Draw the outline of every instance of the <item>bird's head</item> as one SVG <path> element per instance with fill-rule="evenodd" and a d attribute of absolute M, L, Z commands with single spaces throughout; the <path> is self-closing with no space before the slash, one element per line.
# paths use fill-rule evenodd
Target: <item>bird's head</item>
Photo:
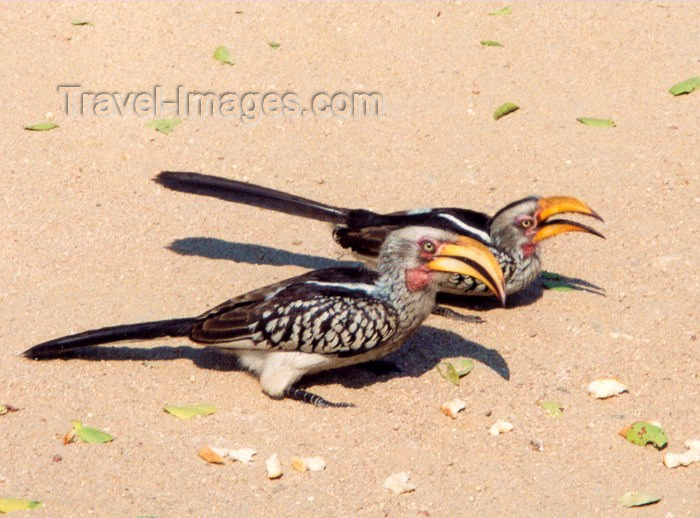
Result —
<path fill-rule="evenodd" d="M 496 213 L 490 221 L 489 229 L 491 238 L 496 247 L 512 254 L 519 253 L 526 259 L 535 256 L 540 242 L 555 235 L 567 232 L 585 232 L 604 238 L 602 234 L 592 228 L 574 221 L 563 219 L 549 219 L 553 216 L 564 213 L 575 213 L 587 215 L 602 221 L 601 217 L 586 204 L 578 199 L 570 197 L 537 197 L 533 196 L 519 200 L 508 205 Z"/>
<path fill-rule="evenodd" d="M 378 267 L 382 274 L 402 273 L 401 278 L 410 292 L 430 290 L 436 291 L 439 284 L 455 273 L 479 279 L 505 306 L 505 289 L 503 273 L 497 260 L 481 239 L 464 236 L 446 230 L 427 227 L 404 227 L 390 233 L 381 248 Z"/>

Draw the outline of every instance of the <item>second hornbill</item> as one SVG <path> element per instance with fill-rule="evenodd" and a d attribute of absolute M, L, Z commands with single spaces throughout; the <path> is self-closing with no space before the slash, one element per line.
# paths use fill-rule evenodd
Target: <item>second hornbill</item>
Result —
<path fill-rule="evenodd" d="M 227 350 L 237 355 L 242 366 L 258 375 L 264 392 L 274 398 L 288 397 L 321 406 L 351 406 L 333 402 L 294 386 L 303 375 L 374 360 L 397 350 L 433 310 L 439 286 L 450 275 L 457 274 L 478 278 L 505 304 L 504 278 L 496 259 L 483 243 L 448 231 L 427 227 L 407 227 L 390 233 L 382 244 L 376 272 L 365 268 L 341 267 L 313 271 L 233 298 L 197 317 L 173 319 L 108 327 L 54 339 L 34 346 L 23 353 L 25 357 L 39 359 L 57 358 L 74 349 L 127 340 L 143 340 L 164 337 L 187 337 L 193 342 Z"/>
<path fill-rule="evenodd" d="M 390 232 L 399 228 L 416 225 L 438 228 L 476 237 L 488 243 L 491 251 L 497 259 L 504 273 L 507 294 L 517 293 L 529 285 L 540 274 L 539 242 L 564 232 L 584 232 L 604 238 L 602 234 L 590 227 L 574 221 L 551 217 L 564 213 L 578 213 L 602 220 L 600 216 L 585 203 L 573 197 L 542 197 L 532 196 L 510 203 L 491 216 L 480 212 L 458 208 L 418 209 L 382 214 L 363 209 L 339 208 L 290 194 L 257 185 L 199 173 L 166 171 L 157 175 L 153 180 L 171 190 L 208 196 L 335 224 L 333 235 L 337 243 L 363 257 L 372 265 L 376 260 L 382 244 Z M 488 288 L 478 279 L 456 273 L 444 279 L 440 287 L 440 292 L 463 295 L 488 294 Z M 455 316 L 450 311 L 443 311 L 446 315 Z"/>

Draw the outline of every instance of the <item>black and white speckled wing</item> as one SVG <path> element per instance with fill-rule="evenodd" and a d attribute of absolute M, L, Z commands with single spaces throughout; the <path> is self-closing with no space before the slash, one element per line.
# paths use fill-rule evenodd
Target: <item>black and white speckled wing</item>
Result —
<path fill-rule="evenodd" d="M 393 336 L 398 326 L 399 316 L 395 308 L 378 296 L 374 282 L 377 274 L 369 270 L 347 269 L 331 269 L 314 272 L 234 299 L 205 314 L 195 325 L 191 334 L 193 340 L 226 348 L 294 351 L 349 356 L 365 352 L 381 345 Z"/>

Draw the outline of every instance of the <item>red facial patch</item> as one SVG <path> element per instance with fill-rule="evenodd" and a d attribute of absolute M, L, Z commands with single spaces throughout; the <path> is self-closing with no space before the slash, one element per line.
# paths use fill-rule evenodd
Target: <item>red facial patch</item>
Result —
<path fill-rule="evenodd" d="M 522 248 L 523 254 L 525 258 L 530 258 L 535 252 L 537 248 L 537 244 L 530 242 L 523 244 L 521 248 Z"/>
<path fill-rule="evenodd" d="M 406 270 L 406 286 L 410 292 L 414 292 L 424 290 L 431 280 L 431 275 L 429 271 L 421 267 Z"/>

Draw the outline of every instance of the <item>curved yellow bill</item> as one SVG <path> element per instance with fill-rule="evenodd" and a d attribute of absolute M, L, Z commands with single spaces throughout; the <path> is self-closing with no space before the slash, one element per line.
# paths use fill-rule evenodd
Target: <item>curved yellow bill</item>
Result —
<path fill-rule="evenodd" d="M 460 274 L 478 279 L 500 300 L 501 304 L 505 306 L 506 297 L 504 275 L 497 260 L 488 248 L 480 242 L 461 235 L 454 243 L 447 243 L 440 246 L 434 258 L 426 266 L 429 270 Z"/>
<path fill-rule="evenodd" d="M 539 222 L 545 221 L 550 217 L 557 214 L 566 213 L 577 213 L 587 215 L 595 218 L 601 221 L 604 221 L 598 214 L 585 203 L 573 197 L 556 196 L 541 198 L 538 202 L 539 210 L 537 214 L 537 218 Z"/>
<path fill-rule="evenodd" d="M 592 228 L 577 222 L 561 219 L 544 223 L 534 236 L 533 241 L 536 243 L 562 233 L 571 232 L 582 232 L 592 234 L 605 239 L 603 234 Z"/>

